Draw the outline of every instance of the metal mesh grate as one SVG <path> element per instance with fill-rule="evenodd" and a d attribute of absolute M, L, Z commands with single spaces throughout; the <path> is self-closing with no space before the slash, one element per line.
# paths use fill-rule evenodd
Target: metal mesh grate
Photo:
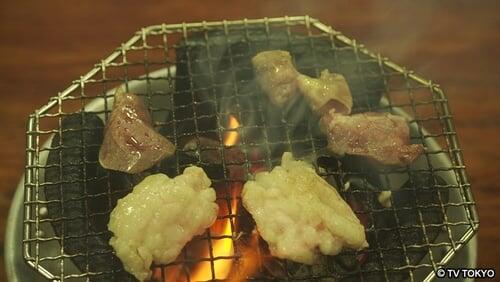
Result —
<path fill-rule="evenodd" d="M 187 165 L 196 164 L 215 171 L 210 175 L 218 192 L 217 201 L 224 213 L 219 215 L 215 225 L 230 226 L 230 235 L 213 229 L 193 239 L 173 264 L 154 266 L 153 275 L 157 280 L 192 280 L 194 271 L 205 266 L 208 271 L 207 280 L 219 278 L 216 273 L 217 264 L 227 260 L 233 266 L 229 274 L 250 279 L 306 279 L 338 278 L 346 280 L 417 280 L 433 278 L 435 270 L 449 261 L 477 230 L 479 221 L 445 95 L 437 85 L 367 50 L 361 45 L 315 19 L 306 16 L 234 21 L 168 24 L 143 28 L 108 57 L 30 116 L 27 131 L 27 158 L 24 209 L 25 213 L 23 249 L 25 260 L 47 278 L 61 280 L 97 280 L 104 277 L 119 280 L 123 271 L 110 250 L 97 252 L 88 245 L 92 238 L 109 232 L 91 227 L 107 217 L 117 199 L 128 192 L 137 177 L 125 177 L 124 191 L 113 189 L 113 180 L 124 175 L 92 173 L 96 160 L 85 157 L 101 145 L 85 141 L 85 133 L 97 128 L 86 128 L 86 115 L 93 113 L 106 120 L 112 107 L 113 88 L 121 86 L 143 97 L 153 117 L 155 127 L 177 146 L 176 156 L 151 170 L 179 174 Z M 320 175 L 336 186 L 365 223 L 370 248 L 358 252 L 346 251 L 335 258 L 328 258 L 312 267 L 286 261 L 274 260 L 258 245 L 256 254 L 250 255 L 245 248 L 251 237 L 251 220 L 245 212 L 235 191 L 257 167 L 269 169 L 276 165 L 283 151 L 292 151 L 295 156 L 313 161 Z M 282 111 L 272 108 L 263 94 L 256 90 L 249 61 L 252 55 L 261 50 L 277 48 L 289 49 L 300 72 L 316 76 L 327 67 L 345 75 L 354 94 L 354 112 L 385 111 L 406 116 L 410 121 L 412 142 L 425 144 L 426 152 L 414 166 L 394 169 L 369 167 L 355 158 L 334 159 L 325 152 L 326 140 L 319 132 L 317 121 L 301 101 Z M 85 192 L 77 199 L 48 199 L 45 190 L 57 186 L 62 196 L 66 181 L 47 182 L 45 173 L 53 165 L 61 172 L 65 170 L 64 150 L 79 150 L 81 158 L 75 165 L 83 170 L 73 181 Z M 64 142 L 64 122 L 76 114 L 80 123 L 81 142 L 68 147 Z M 183 149 L 187 139 L 199 141 L 206 137 L 216 141 L 211 146 Z M 380 190 L 392 190 L 391 207 L 385 209 L 377 201 Z M 82 217 L 65 216 L 64 211 L 72 206 L 71 200 L 82 202 Z M 218 255 L 213 248 L 220 241 L 226 241 L 235 249 L 231 255 Z M 103 255 L 113 267 L 98 269 L 91 262 Z M 70 230 L 74 220 L 83 220 L 85 228 L 72 237 Z M 238 132 L 239 142 L 228 146 L 222 145 L 230 132 Z M 256 257 L 255 269 L 249 273 L 243 269 L 250 257 Z M 70 249 L 75 240 L 85 242 L 85 251 Z M 53 152 L 59 152 L 58 164 L 50 164 L 46 158 Z M 50 207 L 59 207 L 63 212 L 61 217 L 51 216 Z M 228 121 L 235 117 L 240 125 L 231 130 Z M 211 154 L 217 156 L 217 165 L 203 157 Z M 98 199 L 106 206 L 94 209 L 91 204 Z M 244 159 L 230 159 L 234 152 L 241 154 Z M 100 185 L 101 191 L 90 193 L 93 185 Z M 206 252 L 192 251 L 205 248 Z"/>

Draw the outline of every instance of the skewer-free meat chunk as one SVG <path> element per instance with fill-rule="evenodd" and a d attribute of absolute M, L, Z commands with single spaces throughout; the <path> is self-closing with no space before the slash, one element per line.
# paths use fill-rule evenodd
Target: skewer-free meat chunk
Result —
<path fill-rule="evenodd" d="M 305 97 L 313 111 L 319 114 L 327 113 L 331 108 L 335 108 L 339 113 L 349 114 L 353 105 L 352 98 L 349 88 L 345 79 L 342 75 L 323 70 L 319 78 L 313 78 L 299 73 L 293 64 L 291 55 L 286 51 L 278 50 L 262 51 L 252 58 L 252 62 L 257 81 L 263 90 L 269 97 L 271 102 L 276 106 L 283 107 L 288 103 L 299 93 Z"/>
<path fill-rule="evenodd" d="M 141 172 L 151 167 L 164 158 L 172 155 L 175 151 L 175 147 L 170 141 L 160 134 L 156 132 L 152 126 L 152 120 L 147 109 L 139 97 L 131 93 L 117 92 L 115 96 L 114 106 L 106 126 L 105 131 L 104 140 L 99 153 L 99 161 L 104 168 L 131 173 L 136 173 Z"/>
<path fill-rule="evenodd" d="M 252 58 L 252 63 L 257 81 L 272 103 L 277 106 L 282 107 L 290 101 L 297 93 L 297 84 L 296 80 L 298 73 L 293 64 L 291 55 L 287 51 L 277 50 L 270 51 L 264 51 L 259 53 Z"/>
<path fill-rule="evenodd" d="M 328 255 L 336 255 L 344 248 L 360 249 L 368 246 L 363 226 L 349 206 L 340 196 L 336 190 L 317 174 L 311 165 L 303 161 L 295 161 L 290 153 L 283 153 L 281 166 L 277 166 L 270 172 L 260 172 L 255 175 L 255 180 L 246 182 L 242 192 L 242 199 L 244 207 L 248 210 L 254 219 L 259 233 L 268 244 L 272 255 L 281 258 L 307 264 L 314 264 L 321 254 Z"/>
<path fill-rule="evenodd" d="M 340 74 L 332 73 L 325 69 L 321 73 L 319 78 L 312 78 L 306 75 L 299 74 L 297 78 L 299 91 L 304 95 L 313 111 L 320 114 L 326 113 L 333 108 L 338 112 L 344 114 L 350 114 L 353 104 L 352 97 L 347 83 L 344 77 Z"/>
<path fill-rule="evenodd" d="M 117 205 L 111 213 L 108 228 L 114 234 L 109 243 L 114 249 L 127 271 L 135 276 L 138 280 L 142 281 L 150 277 L 150 267 L 153 262 L 166 264 L 175 260 L 186 243 L 191 240 L 193 236 L 201 234 L 215 221 L 218 211 L 218 206 L 215 202 L 216 198 L 215 190 L 210 187 L 211 182 L 202 169 L 194 166 L 185 169 L 183 174 L 171 179 L 163 174 L 155 174 L 147 177 L 133 189 L 131 193 L 118 201 Z"/>
<path fill-rule="evenodd" d="M 419 156 L 423 153 L 424 149 L 421 144 L 410 144 L 409 129 L 407 122 L 403 117 L 385 113 L 367 112 L 348 116 L 331 111 L 323 116 L 321 120 L 322 125 L 327 134 L 328 144 L 328 149 L 333 153 L 340 156 L 346 154 L 363 156 L 375 161 L 380 164 L 394 166 L 401 166 L 410 164 Z"/>
<path fill-rule="evenodd" d="M 329 148 L 332 153 L 342 156 L 346 154 L 363 156 L 385 165 L 408 165 L 424 152 L 423 146 L 410 144 L 409 131 L 408 125 L 404 118 L 390 114 L 378 113 L 364 113 L 350 116 L 353 103 L 352 95 L 346 80 L 342 75 L 330 72 L 326 69 L 322 71 L 319 78 L 313 78 L 299 73 L 293 65 L 289 52 L 278 50 L 259 52 L 252 60 L 257 80 L 266 94 L 270 97 L 272 103 L 281 107 L 288 103 L 297 92 L 303 95 L 314 112 L 322 116 L 321 122 L 327 133 L 329 142 Z"/>

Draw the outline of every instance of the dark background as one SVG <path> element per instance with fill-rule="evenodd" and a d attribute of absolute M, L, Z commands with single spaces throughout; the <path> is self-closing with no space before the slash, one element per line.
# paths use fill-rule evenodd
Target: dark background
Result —
<path fill-rule="evenodd" d="M 465 162 L 479 210 L 481 225 L 479 233 L 479 267 L 496 267 L 500 251 L 499 210 L 500 204 L 500 152 L 498 148 L 500 123 L 500 14 L 499 1 L 320 1 L 105 1 L 0 1 L 0 241 L 1 247 L 0 282 L 5 280 L 3 261 L 3 241 L 7 214 L 17 183 L 22 175 L 25 163 L 25 128 L 28 115 L 86 72 L 141 27 L 154 24 L 212 20 L 251 18 L 309 14 L 396 62 L 440 84 L 448 96 Z"/>

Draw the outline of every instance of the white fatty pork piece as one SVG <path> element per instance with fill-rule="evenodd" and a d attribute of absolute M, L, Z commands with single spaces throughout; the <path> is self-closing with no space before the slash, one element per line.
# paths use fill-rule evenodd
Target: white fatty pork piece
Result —
<path fill-rule="evenodd" d="M 296 80 L 298 73 L 293 65 L 291 56 L 289 52 L 280 50 L 273 50 L 271 51 L 264 51 L 259 53 L 252 58 L 252 63 L 257 82 L 258 82 L 264 92 L 268 95 L 271 102 L 275 105 L 281 107 L 285 106 L 297 93 L 297 84 Z"/>
<path fill-rule="evenodd" d="M 328 142 L 328 149 L 335 154 L 342 156 L 346 154 L 362 156 L 384 165 L 395 166 L 401 166 L 410 164 L 419 156 L 424 152 L 424 147 L 420 144 L 410 144 L 409 129 L 407 122 L 403 117 L 386 113 L 369 112 L 347 116 L 338 114 L 333 110 L 322 117 L 321 122 L 322 128 L 326 130 Z"/>
<path fill-rule="evenodd" d="M 321 73 L 319 78 L 312 78 L 306 75 L 300 74 L 297 79 L 298 88 L 302 94 L 307 100 L 313 111 L 319 113 L 326 113 L 333 107 L 337 112 L 345 114 L 350 114 L 353 104 L 351 93 L 347 83 L 345 79 L 341 74 L 331 73 L 327 70 L 323 70 Z"/>
<path fill-rule="evenodd" d="M 210 187 L 211 182 L 203 170 L 193 166 L 185 169 L 183 174 L 171 179 L 163 174 L 157 174 L 146 177 L 142 182 L 135 186 L 132 192 L 118 201 L 117 205 L 111 213 L 108 228 L 114 234 L 109 242 L 122 262 L 126 271 L 134 275 L 138 280 L 142 281 L 150 277 L 150 267 L 153 262 L 165 264 L 174 261 L 186 243 L 191 240 L 193 236 L 201 234 L 215 221 L 218 211 L 218 206 L 215 202 L 216 196 L 215 190 Z"/>
<path fill-rule="evenodd" d="M 277 166 L 270 172 L 257 173 L 254 181 L 248 181 L 244 186 L 242 193 L 243 204 L 255 220 L 259 233 L 268 244 L 272 255 L 280 258 L 292 260 L 300 263 L 313 264 L 320 257 L 320 253 L 327 255 L 336 255 L 345 247 L 355 249 L 361 249 L 368 246 L 365 235 L 364 227 L 349 206 L 340 196 L 337 191 L 315 172 L 314 168 L 306 162 L 294 160 L 291 153 L 283 153 L 281 166 Z"/>

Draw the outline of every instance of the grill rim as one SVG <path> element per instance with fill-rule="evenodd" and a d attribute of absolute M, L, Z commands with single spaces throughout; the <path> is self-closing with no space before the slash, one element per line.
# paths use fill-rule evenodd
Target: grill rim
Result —
<path fill-rule="evenodd" d="M 63 100 L 79 87 L 81 87 L 95 75 L 120 56 L 133 48 L 134 44 L 150 35 L 167 34 L 174 31 L 181 31 L 186 38 L 188 29 L 195 28 L 221 27 L 226 29 L 231 25 L 245 25 L 260 24 L 283 23 L 287 25 L 302 24 L 306 26 L 308 31 L 313 27 L 320 31 L 328 34 L 345 44 L 352 47 L 355 51 L 369 56 L 377 61 L 380 67 L 385 67 L 398 73 L 403 74 L 405 78 L 415 81 L 431 91 L 438 94 L 438 98 L 443 102 L 438 105 L 446 118 L 442 121 L 445 128 L 450 134 L 445 134 L 445 139 L 449 146 L 448 151 L 452 165 L 458 174 L 457 181 L 458 187 L 469 222 L 469 227 L 459 240 L 452 240 L 453 247 L 449 249 L 438 264 L 447 264 L 457 251 L 465 246 L 477 231 L 479 226 L 479 221 L 474 198 L 466 171 L 462 152 L 453 122 L 453 117 L 448 105 L 448 100 L 445 94 L 438 85 L 393 62 L 377 53 L 371 52 L 362 45 L 344 35 L 340 32 L 314 18 L 307 16 L 290 16 L 256 19 L 230 20 L 189 23 L 155 25 L 142 28 L 112 53 L 89 71 L 56 96 L 50 98 L 48 103 L 40 108 L 30 115 L 27 124 L 27 134 L 24 203 L 36 201 L 35 211 L 39 211 L 38 198 L 41 180 L 37 166 L 40 162 L 41 148 L 50 147 L 46 146 L 52 138 L 41 144 L 38 136 L 32 132 L 39 132 L 39 121 L 44 115 L 57 105 L 61 106 Z M 30 252 L 31 224 L 32 204 L 24 204 L 23 241 L 23 257 L 28 264 L 49 279 L 57 278 L 39 264 L 38 247 L 34 258 Z M 427 281 L 432 280 L 435 275 L 432 270 L 425 279 Z M 438 265 L 432 261 L 432 266 L 435 271 Z M 35 224 L 40 224 L 38 216 Z M 31 196 L 34 192 L 35 199 Z"/>

